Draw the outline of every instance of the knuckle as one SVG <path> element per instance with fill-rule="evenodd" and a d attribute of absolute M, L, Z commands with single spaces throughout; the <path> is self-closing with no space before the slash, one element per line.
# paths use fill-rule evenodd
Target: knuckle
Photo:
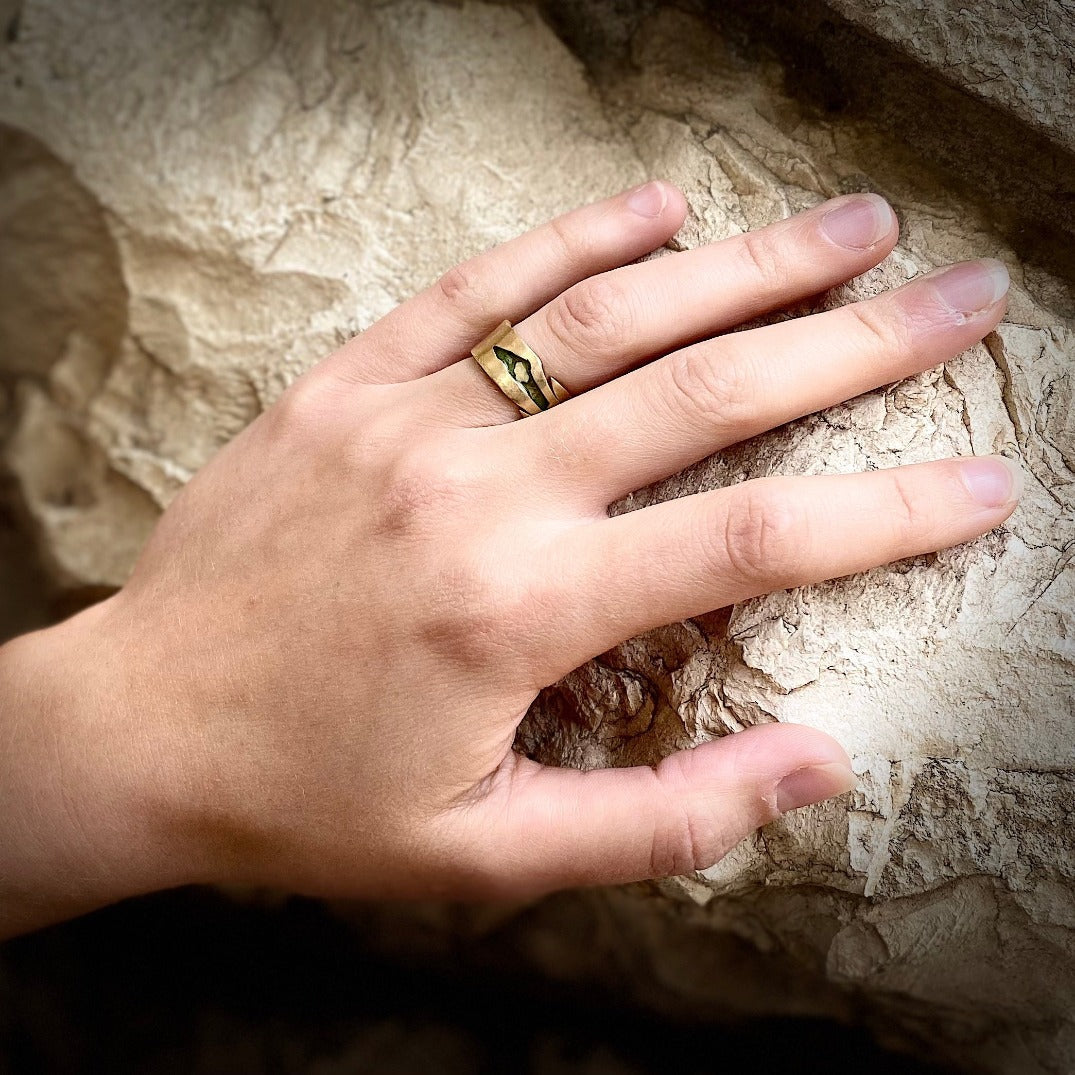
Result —
<path fill-rule="evenodd" d="M 667 757 L 661 761 L 656 770 L 658 782 L 664 794 L 659 822 L 654 828 L 649 867 L 651 877 L 676 876 L 707 868 L 721 856 L 712 828 L 700 815 L 693 800 L 686 793 L 690 781 L 684 769 L 689 765 L 689 756 L 681 752 Z"/>
<path fill-rule="evenodd" d="M 850 305 L 846 308 L 864 334 L 871 349 L 883 355 L 906 352 L 910 349 L 909 330 L 903 319 L 900 307 L 891 301 L 864 300 Z"/>
<path fill-rule="evenodd" d="M 781 816 L 774 795 L 759 794 L 756 774 L 769 770 L 771 763 L 764 739 L 745 733 L 722 736 L 719 748 L 722 757 L 719 808 L 715 810 L 712 796 L 698 797 L 699 779 L 694 767 L 699 764 L 699 753 L 704 747 L 678 752 L 662 760 L 656 769 L 657 781 L 663 794 L 659 823 L 654 830 L 650 865 L 654 876 L 680 874 L 708 868 L 722 858 L 753 831 Z"/>
<path fill-rule="evenodd" d="M 741 489 L 739 498 L 731 506 L 726 518 L 723 537 L 725 558 L 733 573 L 753 587 L 763 590 L 792 585 L 801 576 L 809 538 L 808 519 L 796 500 L 788 492 L 785 484 L 776 480 L 748 482 Z"/>
<path fill-rule="evenodd" d="M 649 872 L 652 877 L 669 877 L 690 873 L 700 868 L 705 856 L 701 854 L 695 843 L 694 828 L 689 808 L 681 806 L 675 809 L 674 820 L 667 820 L 655 831 L 650 861 Z"/>
<path fill-rule="evenodd" d="M 510 577 L 497 567 L 496 556 L 453 558 L 438 569 L 428 583 L 421 633 L 423 643 L 448 660 L 467 669 L 478 670 L 513 657 L 532 611 L 532 604 Z"/>
<path fill-rule="evenodd" d="M 549 229 L 555 250 L 550 253 L 556 263 L 560 263 L 578 278 L 584 277 L 597 260 L 601 260 L 604 246 L 599 219 L 592 206 L 579 210 L 575 210 L 549 221 Z"/>
<path fill-rule="evenodd" d="M 568 351 L 580 348 L 605 354 L 622 347 L 622 337 L 630 331 L 630 312 L 621 288 L 605 276 L 597 276 L 584 281 L 568 289 L 549 308 L 547 319 L 549 329 L 561 345 Z"/>
<path fill-rule="evenodd" d="M 335 463 L 342 479 L 355 488 L 378 490 L 387 473 L 389 485 L 400 460 L 401 446 L 409 444 L 408 434 L 413 435 L 406 420 L 401 420 L 396 406 L 395 386 L 378 386 L 348 391 L 339 422 L 342 443 L 335 445 Z"/>
<path fill-rule="evenodd" d="M 316 432 L 323 427 L 329 410 L 322 380 L 312 372 L 308 372 L 293 382 L 265 412 L 263 416 L 273 438 L 290 438 Z"/>
<path fill-rule="evenodd" d="M 415 441 L 400 451 L 388 466 L 383 477 L 374 513 L 373 530 L 383 535 L 427 534 L 438 531 L 465 511 L 479 494 L 481 474 L 474 461 L 463 453 L 446 451 L 444 445 L 435 438 Z"/>
<path fill-rule="evenodd" d="M 920 534 L 929 521 L 925 507 L 916 496 L 913 485 L 906 474 L 897 470 L 890 473 L 892 510 L 892 516 L 898 538 L 906 541 Z"/>
<path fill-rule="evenodd" d="M 784 256 L 772 232 L 764 230 L 754 232 L 748 231 L 739 236 L 737 247 L 746 270 L 765 290 L 784 292 L 789 287 L 791 280 L 791 270 L 788 259 Z"/>
<path fill-rule="evenodd" d="M 450 308 L 459 310 L 464 316 L 470 317 L 481 316 L 486 305 L 486 288 L 483 274 L 474 259 L 454 265 L 438 279 L 435 285 L 437 292 L 444 303 Z"/>
<path fill-rule="evenodd" d="M 724 360 L 716 359 L 709 347 L 694 347 L 677 352 L 667 357 L 668 382 L 675 414 L 697 413 L 719 419 L 722 424 L 734 424 L 751 413 L 754 393 L 746 365 L 740 357 L 725 356 Z"/>
<path fill-rule="evenodd" d="M 571 265 L 585 263 L 590 253 L 590 245 L 585 234 L 579 231 L 576 224 L 567 216 L 554 218 L 549 221 L 549 231 L 558 247 L 557 260 L 561 260 Z"/>

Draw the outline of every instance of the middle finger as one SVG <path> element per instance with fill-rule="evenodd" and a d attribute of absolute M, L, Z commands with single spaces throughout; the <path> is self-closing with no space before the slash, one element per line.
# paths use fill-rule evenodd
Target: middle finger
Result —
<path fill-rule="evenodd" d="M 656 356 L 823 291 L 869 269 L 887 255 L 894 244 L 898 230 L 895 215 L 881 195 L 857 194 L 837 198 L 763 228 L 690 250 L 603 272 L 579 282 L 514 326 L 541 358 L 546 373 L 576 394 L 603 383 Z M 451 415 L 454 424 L 483 425 L 517 419 L 518 411 L 471 359 L 462 360 L 426 378 L 439 412 Z"/>
<path fill-rule="evenodd" d="M 1001 261 L 985 259 L 939 269 L 888 293 L 829 311 L 707 340 L 682 349 L 512 427 L 513 449 L 524 458 L 543 458 L 547 472 L 568 476 L 572 491 L 598 508 L 719 450 L 784 423 L 942 363 L 970 347 L 994 327 L 1003 315 L 1009 275 Z"/>

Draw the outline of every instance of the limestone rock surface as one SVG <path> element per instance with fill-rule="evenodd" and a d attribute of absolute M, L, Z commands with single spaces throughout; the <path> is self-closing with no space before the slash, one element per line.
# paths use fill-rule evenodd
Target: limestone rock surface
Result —
<path fill-rule="evenodd" d="M 824 0 L 843 17 L 892 42 L 960 88 L 1009 111 L 1070 150 L 1075 150 L 1075 132 L 1072 127 L 1072 103 L 1075 99 L 1075 13 L 1069 0 L 1024 0 L 1016 5 L 1007 0 L 987 0 L 968 5 L 957 0 L 902 0 L 898 4 L 876 0 Z"/>
<path fill-rule="evenodd" d="M 712 19 L 655 4 L 595 5 L 591 34 L 618 27 L 615 64 L 573 51 L 533 6 L 420 0 L 146 4 L 136 0 L 28 0 L 11 13 L 0 57 L 0 375 L 4 456 L 55 576 L 68 586 L 118 586 L 158 514 L 190 475 L 305 368 L 461 259 L 570 207 L 657 174 L 680 184 L 692 209 L 677 244 L 688 248 L 766 224 L 843 191 L 879 190 L 900 214 L 901 243 L 879 268 L 818 300 L 823 308 L 882 291 L 943 263 L 983 254 L 1004 259 L 1014 276 L 1008 317 L 982 344 L 935 370 L 798 421 L 628 498 L 616 511 L 765 474 L 860 470 L 957 454 L 1003 452 L 1021 461 L 1028 481 L 1022 506 L 1004 527 L 971 544 L 817 586 L 772 595 L 631 640 L 544 692 L 519 733 L 519 747 L 548 762 L 581 766 L 636 764 L 754 723 L 784 719 L 823 728 L 845 744 L 862 779 L 850 799 L 801 810 L 764 829 L 708 872 L 613 900 L 619 915 L 634 918 L 633 940 L 674 994 L 735 1006 L 737 989 L 696 959 L 700 935 L 735 934 L 825 982 L 769 1001 L 789 1009 L 858 1011 L 910 1042 L 930 1037 L 941 1053 L 981 1071 L 1060 1072 L 1075 1064 L 1075 568 L 1075 438 L 1071 280 L 1008 246 L 992 203 L 976 201 L 864 118 L 818 112 L 789 95 L 779 63 L 739 53 Z M 577 26 L 586 16 L 567 3 L 546 5 L 546 16 Z"/>

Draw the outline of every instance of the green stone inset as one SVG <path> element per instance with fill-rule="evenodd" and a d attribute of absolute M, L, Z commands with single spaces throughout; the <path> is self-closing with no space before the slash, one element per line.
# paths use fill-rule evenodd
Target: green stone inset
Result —
<path fill-rule="evenodd" d="M 498 360 L 503 363 L 512 379 L 521 386 L 535 405 L 541 410 L 547 410 L 550 403 L 534 379 L 530 362 L 522 357 L 507 349 L 498 345 L 493 345 L 493 351 Z M 525 370 L 525 378 L 521 375 Z"/>

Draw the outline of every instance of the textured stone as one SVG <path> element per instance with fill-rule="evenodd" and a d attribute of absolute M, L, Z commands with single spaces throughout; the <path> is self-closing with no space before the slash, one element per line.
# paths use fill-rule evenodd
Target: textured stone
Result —
<path fill-rule="evenodd" d="M 881 266 L 793 314 L 874 294 L 940 264 L 979 254 L 1003 258 L 1013 272 L 1010 311 L 997 333 L 945 366 L 793 423 L 629 497 L 616 511 L 769 473 L 849 471 L 964 453 L 1004 452 L 1022 460 L 1028 480 L 1023 504 L 1005 526 L 973 543 L 836 581 L 769 596 L 631 640 L 545 692 L 520 730 L 519 746 L 545 761 L 582 766 L 634 764 L 763 720 L 811 723 L 844 742 L 862 779 L 851 800 L 809 807 L 765 828 L 706 874 L 605 898 L 635 925 L 624 932 L 683 1003 L 846 1013 L 850 995 L 874 1025 L 986 1071 L 1059 1071 L 1075 1062 L 1075 738 L 1073 676 L 1075 661 L 1075 460 L 1070 283 L 1044 260 L 1015 251 L 996 222 L 1004 207 L 974 197 L 862 118 L 823 113 L 790 96 L 777 61 L 737 50 L 702 16 L 648 4 L 595 6 L 593 23 L 569 3 L 545 5 L 589 69 L 529 6 L 400 2 L 145 5 L 134 0 L 33 0 L 24 4 L 0 53 L 0 123 L 8 124 L 0 166 L 0 303 L 7 459 L 57 577 L 70 585 L 119 585 L 152 521 L 186 479 L 306 366 L 464 257 L 567 208 L 658 173 L 680 184 L 693 210 L 676 243 L 687 248 L 762 225 L 838 193 L 867 188 L 887 195 L 901 216 L 901 244 Z M 782 992 L 724 982 L 699 956 L 699 932 L 731 933 L 827 982 Z M 524 59 L 525 78 L 506 78 L 489 56 Z"/>
<path fill-rule="evenodd" d="M 1070 150 L 1075 150 L 1075 132 L 1072 128 L 1072 105 L 1075 100 L 1075 10 L 1069 0 L 1023 0 L 1017 5 L 1005 0 L 984 0 L 971 5 L 955 0 L 902 0 L 896 4 L 879 0 L 824 0 L 843 17 L 894 43 L 961 89 L 1005 109 Z"/>

